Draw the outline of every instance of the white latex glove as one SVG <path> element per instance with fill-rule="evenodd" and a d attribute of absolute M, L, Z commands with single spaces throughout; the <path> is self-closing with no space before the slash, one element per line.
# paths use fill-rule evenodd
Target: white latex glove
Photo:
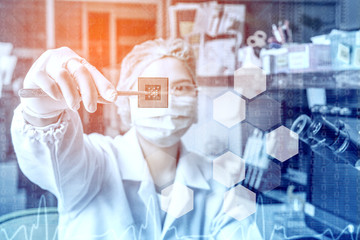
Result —
<path fill-rule="evenodd" d="M 98 94 L 104 99 L 110 102 L 114 102 L 116 98 L 116 92 L 115 88 L 98 70 L 83 59 L 70 49 L 66 47 L 56 49 L 47 51 L 41 55 L 31 67 L 24 80 L 24 88 L 40 88 L 50 96 L 49 98 L 21 98 L 23 109 L 25 113 L 33 117 L 40 118 L 53 118 L 62 113 L 62 111 L 68 108 L 75 111 L 79 109 L 82 100 L 86 110 L 91 113 L 96 111 L 98 99 Z"/>

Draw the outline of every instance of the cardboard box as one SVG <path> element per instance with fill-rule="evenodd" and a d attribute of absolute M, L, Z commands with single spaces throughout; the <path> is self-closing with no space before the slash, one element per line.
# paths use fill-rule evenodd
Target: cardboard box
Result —
<path fill-rule="evenodd" d="M 360 69 L 359 60 L 358 54 L 359 54 L 357 49 L 360 48 L 360 31 L 345 31 L 333 30 L 329 35 L 331 42 L 331 56 L 333 69 L 336 70 Z"/>
<path fill-rule="evenodd" d="M 261 53 L 262 62 L 264 71 L 268 74 L 291 73 L 313 72 L 320 71 L 327 71 L 332 69 L 331 54 L 331 49 L 330 45 L 304 44 L 292 44 L 279 49 L 263 50 Z"/>

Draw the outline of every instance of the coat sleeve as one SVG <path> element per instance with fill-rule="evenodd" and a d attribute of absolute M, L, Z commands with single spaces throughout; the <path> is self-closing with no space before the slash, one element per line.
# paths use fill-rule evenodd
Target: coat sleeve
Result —
<path fill-rule="evenodd" d="M 15 151 L 19 164 L 21 170 L 31 181 L 54 194 L 58 200 L 58 204 L 59 212 L 65 212 L 76 214 L 91 201 L 101 188 L 104 169 L 105 159 L 104 154 L 100 147 L 92 146 L 88 136 L 83 134 L 81 122 L 78 113 L 68 110 L 64 111 L 58 122 L 45 127 L 35 127 L 26 122 L 23 117 L 22 113 L 21 104 L 15 111 L 11 128 L 12 139 Z"/>

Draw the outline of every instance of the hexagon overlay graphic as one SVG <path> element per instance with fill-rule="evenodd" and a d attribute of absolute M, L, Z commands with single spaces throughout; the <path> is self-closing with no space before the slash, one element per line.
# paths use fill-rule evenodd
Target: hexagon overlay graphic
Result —
<path fill-rule="evenodd" d="M 220 183 L 228 187 L 230 187 L 237 183 L 241 181 L 245 178 L 245 162 L 243 159 L 236 155 L 228 151 L 224 154 L 220 156 L 213 160 L 213 178 Z"/>
<path fill-rule="evenodd" d="M 234 90 L 238 92 L 242 95 L 249 99 L 251 99 L 266 90 L 266 75 L 264 71 L 260 68 L 254 65 L 249 65 L 249 66 L 238 68 L 234 73 Z"/>
<path fill-rule="evenodd" d="M 213 118 L 217 121 L 229 128 L 240 122 L 244 120 L 245 118 L 246 103 L 244 99 L 243 99 L 237 95 L 229 91 L 224 94 L 213 100 Z"/>
<path fill-rule="evenodd" d="M 281 119 L 281 105 L 277 101 L 267 96 L 263 95 L 256 98 L 248 104 L 248 110 L 247 121 L 256 127 L 264 131 L 265 131 L 279 123 L 280 123 Z"/>
<path fill-rule="evenodd" d="M 175 175 L 173 171 L 176 169 L 176 163 L 175 158 L 163 151 L 159 150 L 152 153 L 145 158 L 149 162 L 156 163 L 157 166 L 161 166 L 162 167 L 157 167 L 153 169 L 150 169 L 152 175 L 161 176 L 163 177 L 160 179 L 154 179 L 154 184 L 161 188 L 168 185 L 174 181 Z M 156 172 L 156 171 L 160 171 L 161 168 L 161 175 L 160 172 Z M 164 173 L 169 173 L 167 174 L 162 174 Z M 173 163 L 174 164 L 169 164 L 169 163 Z"/>
<path fill-rule="evenodd" d="M 178 218 L 193 210 L 193 190 L 192 190 L 186 186 L 180 183 L 174 183 L 161 191 L 161 199 L 160 203 L 161 207 L 162 210 L 167 212 L 170 215 L 176 218 Z"/>
<path fill-rule="evenodd" d="M 224 197 L 223 212 L 224 212 L 228 215 L 240 221 L 248 217 L 254 213 L 256 212 L 256 194 L 248 189 L 244 187 L 241 185 L 237 185 L 237 186 L 233 188 L 226 192 Z"/>
<path fill-rule="evenodd" d="M 255 188 L 259 191 L 263 192 L 270 191 L 279 186 L 281 182 L 281 169 L 280 165 L 277 164 L 270 160 L 269 159 L 269 163 L 266 169 L 259 171 L 258 175 L 256 177 Z"/>
<path fill-rule="evenodd" d="M 226 151 L 229 143 L 229 132 L 228 128 L 217 122 L 213 120 L 211 120 L 204 124 L 193 124 L 189 131 L 185 134 L 183 138 L 187 148 L 192 151 L 200 153 L 210 158 L 220 155 Z M 193 137 L 198 136 L 200 137 Z"/>
<path fill-rule="evenodd" d="M 266 134 L 266 153 L 282 162 L 286 161 L 287 160 L 297 154 L 298 154 L 298 143 L 299 139 L 298 134 L 292 131 L 284 126 L 281 126 L 276 129 Z"/>

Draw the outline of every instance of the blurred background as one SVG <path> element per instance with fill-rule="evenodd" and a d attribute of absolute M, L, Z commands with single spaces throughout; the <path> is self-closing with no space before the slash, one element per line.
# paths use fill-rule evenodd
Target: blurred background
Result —
<path fill-rule="evenodd" d="M 113 83 L 117 83 L 123 57 L 138 43 L 157 38 L 182 38 L 190 43 L 196 54 L 199 95 L 198 120 L 184 137 L 184 144 L 191 150 L 205 156 L 212 162 L 230 152 L 244 160 L 246 165 L 245 179 L 240 179 L 236 182 L 256 193 L 257 197 L 256 219 L 264 239 L 285 239 L 289 237 L 328 239 L 357 239 L 360 221 L 359 174 L 359 148 L 360 132 L 359 115 L 360 73 L 360 0 L 241 0 L 223 1 L 157 0 L 1 0 L 0 5 L 0 214 L 0 228 L 19 211 L 47 206 L 56 210 L 57 202 L 53 195 L 32 184 L 19 170 L 11 142 L 10 127 L 13 111 L 20 101 L 17 93 L 27 72 L 34 61 L 46 50 L 63 46 L 68 46 L 96 67 Z M 90 115 L 81 107 L 79 111 L 83 124 L 85 133 L 96 132 L 111 136 L 125 133 L 117 114 L 116 107 L 112 105 L 99 105 L 96 113 Z M 9 231 L 9 236 L 15 233 L 15 227 Z"/>

